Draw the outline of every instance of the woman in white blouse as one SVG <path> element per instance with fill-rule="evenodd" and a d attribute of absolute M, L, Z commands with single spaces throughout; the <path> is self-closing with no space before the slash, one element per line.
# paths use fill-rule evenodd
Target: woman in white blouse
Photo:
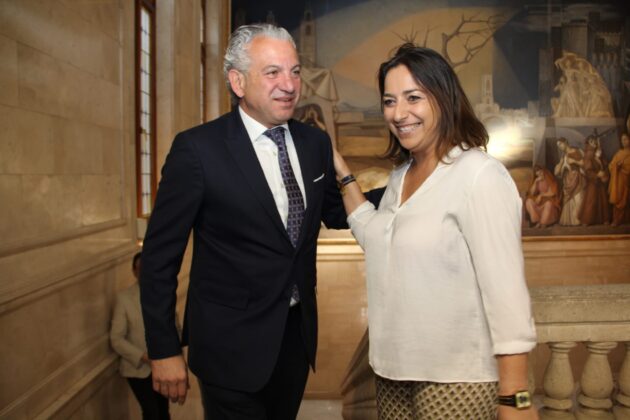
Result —
<path fill-rule="evenodd" d="M 536 419 L 537 414 L 530 401 L 527 377 L 527 353 L 537 344 L 524 272 L 520 230 L 522 205 L 515 184 L 502 164 L 484 152 L 489 136 L 475 115 L 452 68 L 439 54 L 432 50 L 405 44 L 399 48 L 394 57 L 381 65 L 378 78 L 384 116 L 390 130 L 389 156 L 396 163 L 378 210 L 365 199 L 342 157 L 335 150 L 335 164 L 351 229 L 366 255 L 370 352 L 370 363 L 376 374 L 378 419 L 496 419 Z"/>

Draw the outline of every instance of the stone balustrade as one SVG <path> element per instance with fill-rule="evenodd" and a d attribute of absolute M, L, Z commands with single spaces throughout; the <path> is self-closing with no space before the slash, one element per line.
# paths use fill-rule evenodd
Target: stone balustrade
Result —
<path fill-rule="evenodd" d="M 533 311 L 536 322 L 539 345 L 546 345 L 551 352 L 542 383 L 543 396 L 542 400 L 541 419 L 572 419 L 576 420 L 597 419 L 630 419 L 630 285 L 623 285 L 552 287 L 535 288 L 531 290 Z M 586 358 L 579 378 L 574 378 L 569 356 L 580 345 L 587 350 Z M 620 344 L 626 348 L 620 370 L 613 375 L 609 358 L 610 352 Z"/>
<path fill-rule="evenodd" d="M 533 288 L 531 292 L 533 313 L 536 323 L 539 345 L 536 354 L 549 352 L 548 358 L 531 357 L 530 368 L 542 370 L 545 363 L 542 383 L 531 383 L 531 388 L 538 391 L 535 399 L 540 409 L 541 420 L 561 419 L 580 420 L 600 419 L 611 420 L 630 420 L 630 284 L 597 286 L 557 286 Z M 368 337 L 366 332 L 350 364 L 342 387 L 344 419 L 376 419 L 374 375 L 368 363 Z M 571 354 L 586 350 L 585 361 L 578 366 L 571 362 Z M 609 355 L 614 348 L 622 364 L 613 371 Z M 574 372 L 580 372 L 579 377 L 574 377 Z M 535 375 L 531 373 L 532 382 Z"/>

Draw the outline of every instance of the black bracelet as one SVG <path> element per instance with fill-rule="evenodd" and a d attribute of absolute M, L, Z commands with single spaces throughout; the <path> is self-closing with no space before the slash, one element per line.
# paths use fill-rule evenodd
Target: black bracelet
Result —
<path fill-rule="evenodd" d="M 342 188 L 351 183 L 356 181 L 356 179 L 353 174 L 348 174 L 350 175 L 347 175 L 340 180 L 339 183 L 340 188 Z"/>

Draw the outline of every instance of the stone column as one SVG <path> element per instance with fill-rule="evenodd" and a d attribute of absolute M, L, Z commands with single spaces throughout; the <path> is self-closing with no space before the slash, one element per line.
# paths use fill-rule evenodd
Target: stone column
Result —
<path fill-rule="evenodd" d="M 630 342 L 625 342 L 626 350 L 626 354 L 619 373 L 619 392 L 616 398 L 618 404 L 614 409 L 615 418 L 618 420 L 625 420 L 630 419 Z"/>
<path fill-rule="evenodd" d="M 574 420 L 576 418 L 571 411 L 573 405 L 572 398 L 575 386 L 574 380 L 568 355 L 572 348 L 576 346 L 575 342 L 548 343 L 551 353 L 550 360 L 544 375 L 543 386 L 544 393 L 543 406 L 540 412 L 541 420 L 552 419 Z"/>
<path fill-rule="evenodd" d="M 615 420 L 610 410 L 612 406 L 611 394 L 613 389 L 613 381 L 611 369 L 607 357 L 609 352 L 618 345 L 616 342 L 590 342 L 586 343 L 589 354 L 583 372 L 581 380 L 581 391 L 578 397 L 579 406 L 577 414 L 577 420 L 598 419 Z"/>

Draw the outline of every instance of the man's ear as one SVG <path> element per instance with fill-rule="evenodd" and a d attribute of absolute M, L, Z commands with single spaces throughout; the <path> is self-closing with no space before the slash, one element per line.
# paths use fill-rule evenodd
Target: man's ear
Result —
<path fill-rule="evenodd" d="M 232 91 L 241 99 L 244 95 L 245 82 L 245 78 L 242 73 L 235 69 L 231 69 L 228 73 L 228 78 Z"/>

